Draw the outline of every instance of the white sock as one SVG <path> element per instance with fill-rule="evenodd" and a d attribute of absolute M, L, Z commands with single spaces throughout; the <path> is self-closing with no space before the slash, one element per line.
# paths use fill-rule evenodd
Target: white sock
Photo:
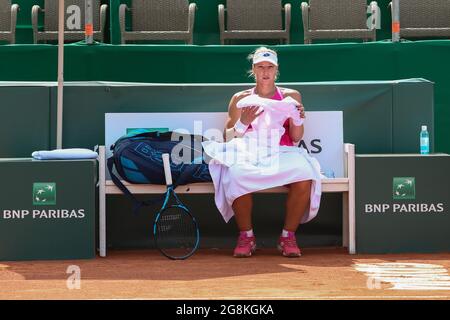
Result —
<path fill-rule="evenodd" d="M 245 233 L 247 237 L 252 237 L 254 236 L 253 229 L 251 229 L 247 231 L 243 231 L 239 232 L 242 233 L 240 234 Z"/>
<path fill-rule="evenodd" d="M 291 231 L 288 231 L 284 229 L 282 231 L 282 237 L 288 237 L 290 232 Z"/>

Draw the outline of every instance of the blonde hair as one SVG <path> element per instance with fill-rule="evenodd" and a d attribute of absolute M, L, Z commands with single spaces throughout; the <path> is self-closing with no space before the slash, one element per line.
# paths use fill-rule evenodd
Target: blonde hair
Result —
<path fill-rule="evenodd" d="M 263 46 L 256 49 L 256 50 L 247 56 L 247 59 L 252 63 L 252 67 L 248 72 L 247 70 L 248 77 L 250 77 L 256 80 L 255 77 L 253 70 L 253 59 L 255 55 L 261 52 L 269 52 L 276 56 L 277 56 L 277 52 L 276 51 Z M 275 80 L 278 80 L 280 74 L 278 70 Z"/>

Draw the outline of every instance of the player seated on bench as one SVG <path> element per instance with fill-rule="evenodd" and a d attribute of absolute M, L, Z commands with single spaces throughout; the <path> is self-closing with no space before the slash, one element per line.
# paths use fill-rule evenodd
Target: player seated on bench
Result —
<path fill-rule="evenodd" d="M 212 158 L 209 167 L 214 184 L 216 204 L 226 223 L 234 216 L 240 233 L 234 253 L 234 257 L 250 257 L 257 247 L 252 222 L 252 193 L 261 190 L 286 185 L 289 189 L 287 200 L 284 226 L 278 241 L 278 248 L 286 257 L 298 257 L 302 254 L 297 244 L 295 234 L 300 223 L 306 223 L 316 216 L 320 205 L 321 189 L 320 165 L 316 159 L 311 157 L 304 148 L 294 145 L 302 139 L 304 131 L 303 123 L 305 116 L 300 93 L 295 90 L 277 87 L 275 83 L 278 76 L 278 59 L 275 51 L 262 47 L 249 56 L 252 61 L 251 73 L 256 83 L 255 87 L 235 94 L 230 101 L 228 115 L 224 131 L 225 143 L 209 141 L 203 143 L 205 152 Z"/>

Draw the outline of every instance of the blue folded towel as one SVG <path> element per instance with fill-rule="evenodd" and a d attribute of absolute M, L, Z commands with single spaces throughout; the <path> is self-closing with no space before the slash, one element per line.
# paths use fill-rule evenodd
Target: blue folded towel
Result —
<path fill-rule="evenodd" d="M 96 159 L 98 156 L 98 154 L 92 150 L 79 148 L 73 148 L 69 149 L 59 149 L 48 151 L 45 150 L 41 151 L 36 151 L 32 153 L 32 158 L 40 160 L 53 160 L 76 159 Z"/>

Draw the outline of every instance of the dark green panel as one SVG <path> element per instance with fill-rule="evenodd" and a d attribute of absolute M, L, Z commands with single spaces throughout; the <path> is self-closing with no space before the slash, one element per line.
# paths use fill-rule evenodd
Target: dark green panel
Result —
<path fill-rule="evenodd" d="M 358 80 L 392 80 L 405 78 L 396 72 L 397 64 L 402 62 L 392 58 L 396 55 L 396 50 L 407 47 L 400 47 L 395 44 L 387 42 L 374 42 L 370 43 L 358 44 L 353 43 L 327 44 L 278 46 L 273 47 L 278 53 L 279 59 L 280 81 L 287 81 L 291 82 L 304 81 L 338 81 L 347 80 L 351 81 Z M 245 57 L 254 47 L 247 46 L 248 50 L 242 50 L 241 56 Z M 251 67 L 248 62 L 246 68 Z M 242 46 L 243 49 L 247 48 Z"/>
<path fill-rule="evenodd" d="M 229 85 L 135 85 L 131 84 L 120 86 L 121 85 L 96 84 L 92 83 L 91 86 L 73 84 L 65 86 L 64 137 L 63 146 L 68 147 L 84 147 L 89 148 L 104 141 L 104 114 L 110 112 L 226 112 L 231 96 L 236 92 L 249 88 L 251 84 Z M 280 84 L 298 90 L 303 94 L 304 104 L 309 111 L 329 111 L 342 110 L 344 114 L 345 142 L 356 143 L 358 152 L 386 153 L 392 152 L 392 83 L 337 82 L 335 83 L 309 83 L 305 84 L 293 83 Z M 376 126 L 369 125 L 372 119 L 378 119 Z M 56 91 L 54 87 L 52 96 L 56 96 Z M 54 103 L 52 109 L 57 108 Z"/>
<path fill-rule="evenodd" d="M 50 114 L 49 88 L 45 86 L 36 87 L 16 85 L 16 86 L 0 86 L 0 117 L 1 121 L 0 130 L 0 157 L 30 157 L 32 151 L 39 150 L 47 150 L 50 146 L 50 125 L 51 121 Z"/>
<path fill-rule="evenodd" d="M 161 204 L 141 209 L 138 214 L 133 214 L 131 203 L 122 196 L 109 195 L 107 199 L 108 216 L 107 221 L 107 243 L 110 248 L 154 248 L 154 242 L 152 230 L 155 215 Z M 200 246 L 204 248 L 232 248 L 236 245 L 237 233 L 237 228 L 233 218 L 227 225 L 215 206 L 213 195 L 180 195 L 181 199 L 188 207 L 197 220 L 200 230 Z M 338 247 L 342 245 L 342 219 L 341 210 L 335 210 L 342 207 L 341 194 L 324 194 L 322 198 L 321 207 L 317 217 L 309 223 L 300 226 L 297 233 L 298 242 L 301 247 L 329 246 Z M 256 194 L 254 198 L 253 220 L 258 247 L 276 247 L 276 242 L 283 226 L 286 194 Z M 139 199 L 154 199 L 150 196 L 140 196 Z"/>
<path fill-rule="evenodd" d="M 408 78 L 413 74 L 417 77 L 420 77 L 434 82 L 434 96 L 435 106 L 434 104 L 435 142 L 434 147 L 437 152 L 441 152 L 450 153 L 450 78 L 450 63 L 447 63 L 449 53 L 448 48 L 450 48 L 450 41 L 417 41 L 402 44 L 397 54 L 398 58 L 397 72 Z"/>
<path fill-rule="evenodd" d="M 303 97 L 305 108 L 312 111 L 325 111 L 342 110 L 344 122 L 344 142 L 356 144 L 356 152 L 361 153 L 387 153 L 394 152 L 392 144 L 392 109 L 396 107 L 392 105 L 392 84 L 387 82 L 373 83 L 361 82 L 357 84 L 354 82 L 344 82 L 341 84 L 307 84 L 300 87 Z M 376 125 L 372 125 L 373 119 L 377 119 Z M 403 120 L 407 121 L 407 117 Z"/>
<path fill-rule="evenodd" d="M 29 159 L 0 159 L 0 174 L 7 183 L 3 183 L 0 187 L 0 193 L 2 197 L 0 212 L 0 260 L 82 259 L 95 257 L 95 189 L 97 165 L 95 160 L 61 161 L 37 161 Z M 54 183 L 55 196 L 44 198 L 38 187 L 37 193 L 33 193 L 33 187 L 34 183 Z M 26 210 L 30 213 L 19 218 L 12 218 L 6 210 Z M 58 216 L 50 217 L 50 210 L 68 210 L 65 217 L 61 211 Z M 44 200 L 51 201 L 55 198 L 55 203 L 48 206 Z M 72 210 L 76 210 L 75 216 L 70 217 Z M 78 210 L 84 210 L 84 218 Z M 35 210 L 40 211 L 35 216 Z"/>
<path fill-rule="evenodd" d="M 0 81 L 57 81 L 57 47 L 52 45 L 25 45 L 12 45 L 0 46 Z"/>
<path fill-rule="evenodd" d="M 419 133 L 421 129 L 421 125 L 427 125 L 430 136 L 430 152 L 434 152 L 434 127 L 434 96 L 433 83 L 424 80 L 422 85 L 418 86 L 417 83 L 403 82 L 395 83 L 393 87 L 393 98 L 395 107 L 393 110 L 393 144 L 395 153 L 415 152 L 420 153 Z M 424 112 L 425 108 L 431 109 Z"/>
<path fill-rule="evenodd" d="M 402 155 L 356 155 L 356 253 L 389 253 L 412 252 L 448 252 L 450 248 L 449 228 L 450 224 L 450 189 L 447 184 L 450 179 L 450 156 L 446 155 L 423 156 L 417 155 Z M 393 177 L 402 177 L 415 178 L 415 194 L 406 189 L 393 181 Z M 389 206 L 379 212 L 374 212 L 375 204 Z M 414 208 L 418 205 L 427 205 L 427 208 Z M 438 204 L 442 204 L 442 212 L 438 212 Z M 395 205 L 399 206 L 394 210 Z"/>
<path fill-rule="evenodd" d="M 67 86 L 65 92 L 64 135 L 63 143 L 65 147 L 78 145 L 91 148 L 95 145 L 104 143 L 104 113 L 119 112 L 178 112 L 201 111 L 207 112 L 227 110 L 227 101 L 231 96 L 234 89 L 230 88 L 226 89 L 218 87 L 210 91 L 206 88 L 199 87 L 198 90 L 179 86 L 170 87 L 166 86 L 85 86 L 81 87 L 75 86 Z M 53 105 L 53 109 L 57 106 Z"/>
<path fill-rule="evenodd" d="M 280 85 L 296 89 L 302 93 L 305 107 L 311 111 L 327 111 L 342 110 L 344 117 L 344 141 L 356 144 L 358 153 L 416 152 L 416 134 L 403 134 L 402 129 L 418 119 L 432 119 L 432 104 L 430 83 L 423 80 L 408 80 L 393 82 L 334 82 L 312 83 L 280 83 Z M 224 112 L 233 93 L 251 87 L 252 84 L 199 84 L 171 85 L 99 83 L 66 83 L 64 95 L 64 121 L 63 128 L 64 138 L 63 147 L 84 147 L 89 148 L 104 142 L 104 114 L 110 112 Z M 57 86 L 52 86 L 50 97 L 46 97 L 46 102 L 50 101 L 51 111 L 46 114 L 48 128 L 46 132 L 47 148 L 55 146 Z M 393 136 L 392 115 L 397 113 L 402 116 L 397 117 L 399 128 L 397 132 L 398 147 L 392 147 Z M 407 84 L 393 101 L 393 83 L 403 83 Z M 412 113 L 404 110 L 405 106 L 409 108 L 414 107 L 416 111 Z M 27 97 L 16 90 L 15 94 Z M 373 119 L 377 119 L 376 125 L 372 125 Z M 434 127 L 430 125 L 430 132 Z M 37 148 L 33 148 L 27 155 Z M 38 99 L 32 102 L 37 103 Z M 13 154 L 8 156 L 18 156 Z"/>
<path fill-rule="evenodd" d="M 100 80 L 161 83 L 236 83 L 252 81 L 247 72 L 252 67 L 246 57 L 258 47 L 256 46 L 196 46 L 174 45 L 138 45 L 110 46 L 106 45 L 90 46 L 78 44 L 66 45 L 66 68 L 65 76 L 67 80 Z M 370 80 L 381 80 L 398 79 L 396 72 L 396 62 L 391 58 L 395 54 L 396 44 L 382 43 L 352 44 L 325 44 L 310 46 L 301 45 L 281 46 L 272 47 L 279 52 L 280 66 L 280 82 L 315 81 Z"/>

